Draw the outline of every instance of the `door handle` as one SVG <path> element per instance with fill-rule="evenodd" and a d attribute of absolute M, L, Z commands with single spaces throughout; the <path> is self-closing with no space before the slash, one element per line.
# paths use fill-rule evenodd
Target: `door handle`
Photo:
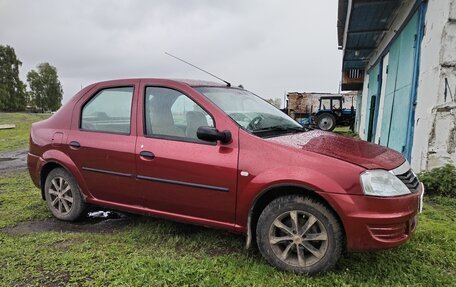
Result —
<path fill-rule="evenodd" d="M 81 146 L 79 142 L 75 141 L 71 141 L 69 144 L 70 147 L 74 149 L 79 149 Z"/>
<path fill-rule="evenodd" d="M 138 154 L 142 157 L 149 159 L 154 159 L 155 157 L 155 156 L 152 152 L 148 151 L 142 151 Z"/>

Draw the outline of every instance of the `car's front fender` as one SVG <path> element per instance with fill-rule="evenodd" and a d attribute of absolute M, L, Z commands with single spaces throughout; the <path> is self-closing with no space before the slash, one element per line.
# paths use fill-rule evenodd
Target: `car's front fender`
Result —
<path fill-rule="evenodd" d="M 286 166 L 267 170 L 257 175 L 250 175 L 246 177 L 240 176 L 238 182 L 238 193 L 236 219 L 237 225 L 241 231 L 246 230 L 247 222 L 249 214 L 257 201 L 267 193 L 280 188 L 286 189 L 293 188 L 298 189 L 304 193 L 308 192 L 317 194 L 322 193 L 349 194 L 360 194 L 359 186 L 353 185 L 353 182 L 358 182 L 358 180 L 351 179 L 341 180 L 340 177 L 335 177 L 334 174 L 321 172 L 315 169 L 307 168 L 296 166 Z M 336 207 L 332 207 L 338 212 Z"/>

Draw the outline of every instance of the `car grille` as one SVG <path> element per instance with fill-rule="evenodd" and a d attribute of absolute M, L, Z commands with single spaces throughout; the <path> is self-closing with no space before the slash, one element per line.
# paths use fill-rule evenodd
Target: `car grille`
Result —
<path fill-rule="evenodd" d="M 417 177 L 411 169 L 410 168 L 407 172 L 396 176 L 409 188 L 409 190 L 412 192 L 417 192 L 419 187 L 419 181 Z"/>

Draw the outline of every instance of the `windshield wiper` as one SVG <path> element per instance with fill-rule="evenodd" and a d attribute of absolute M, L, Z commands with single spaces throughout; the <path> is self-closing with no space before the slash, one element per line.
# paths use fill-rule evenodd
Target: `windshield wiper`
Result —
<path fill-rule="evenodd" d="M 276 126 L 271 126 L 273 127 L 269 127 L 253 130 L 252 129 L 252 133 L 257 134 L 255 133 L 274 132 L 305 132 L 306 130 L 305 128 L 301 127 L 294 127 Z"/>

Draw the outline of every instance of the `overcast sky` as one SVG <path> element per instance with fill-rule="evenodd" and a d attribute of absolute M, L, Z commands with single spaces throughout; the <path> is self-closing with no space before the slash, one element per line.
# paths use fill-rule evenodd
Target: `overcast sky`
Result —
<path fill-rule="evenodd" d="M 64 102 L 74 95 L 81 87 L 97 81 L 118 78 L 146 77 L 183 78 L 212 80 L 212 78 L 165 55 L 165 50 L 185 59 L 235 84 L 240 84 L 265 98 L 283 98 L 284 92 L 297 91 L 337 92 L 340 79 L 341 53 L 337 48 L 336 22 L 337 18 L 337 0 L 303 1 L 271 1 L 213 1 L 169 1 L 42 1 L 0 0 L 0 44 L 14 47 L 17 55 L 23 63 L 20 76 L 25 81 L 27 72 L 39 63 L 48 62 L 56 67 L 64 90 Z"/>

